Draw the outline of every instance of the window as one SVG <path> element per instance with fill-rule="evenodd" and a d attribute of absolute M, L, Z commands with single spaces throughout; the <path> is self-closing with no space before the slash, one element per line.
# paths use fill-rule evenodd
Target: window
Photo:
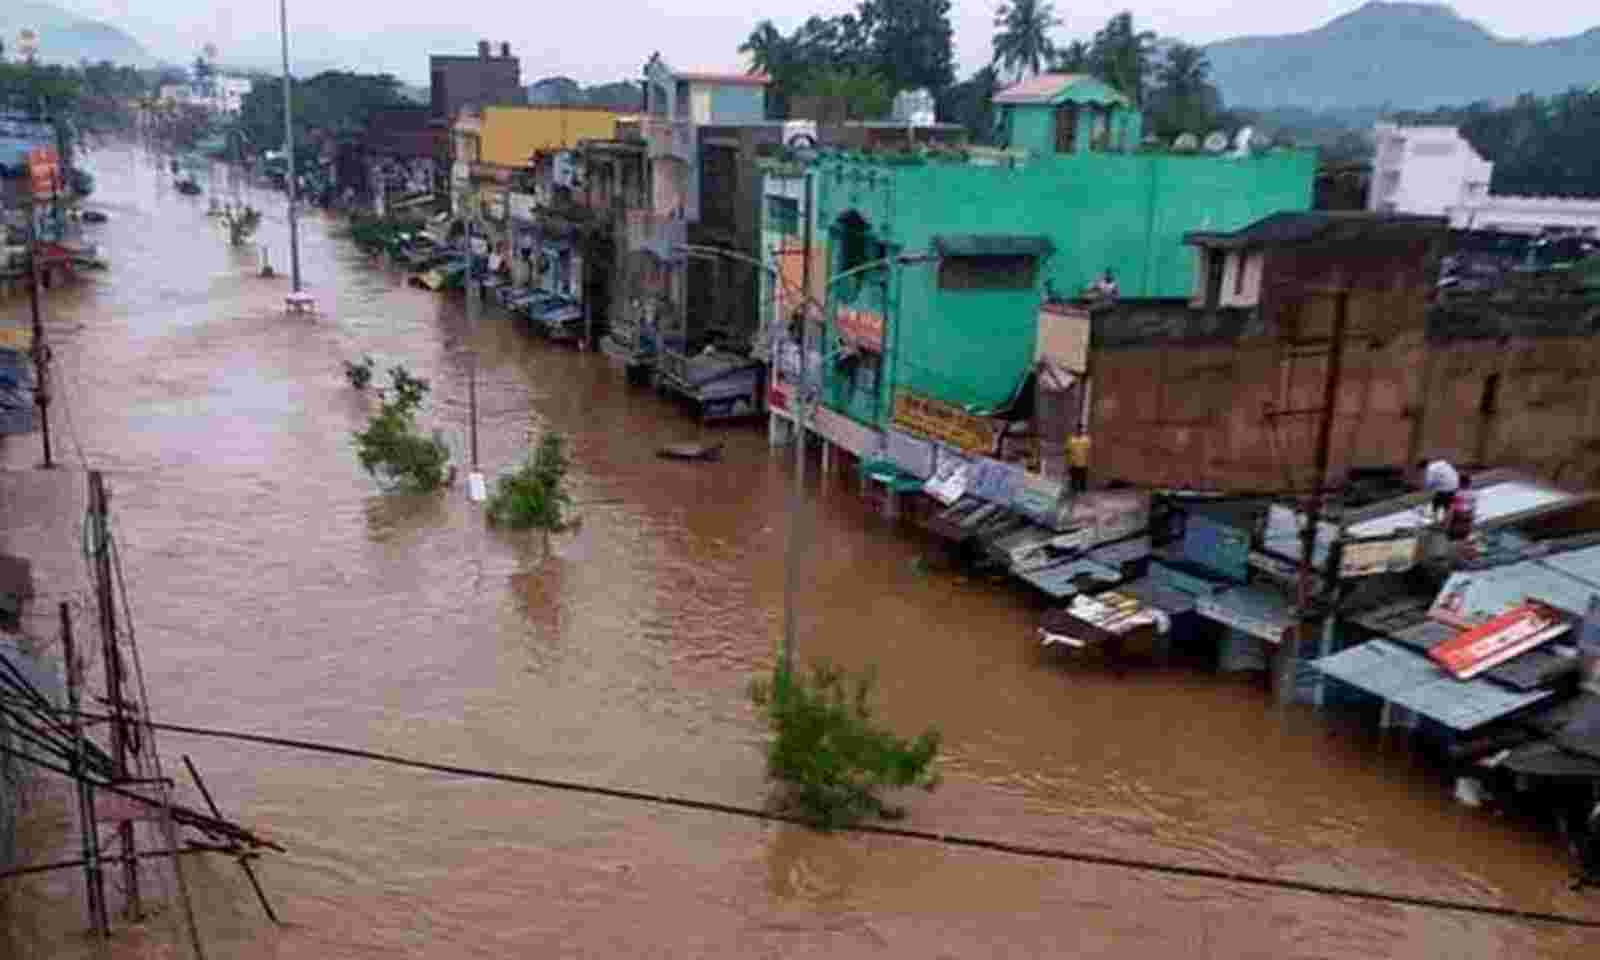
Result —
<path fill-rule="evenodd" d="M 1024 290 L 1033 288 L 1036 278 L 1037 259 L 1031 255 L 1005 255 L 1001 256 L 948 256 L 939 261 L 938 284 L 941 290 L 960 291 Z"/>
<path fill-rule="evenodd" d="M 768 229 L 778 232 L 786 236 L 797 236 L 800 230 L 799 202 L 793 198 L 769 196 L 767 209 Z"/>

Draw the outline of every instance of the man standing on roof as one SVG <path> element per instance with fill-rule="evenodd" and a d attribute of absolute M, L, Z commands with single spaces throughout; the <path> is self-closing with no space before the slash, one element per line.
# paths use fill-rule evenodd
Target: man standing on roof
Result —
<path fill-rule="evenodd" d="M 1442 460 L 1423 460 L 1416 463 L 1416 468 L 1421 475 L 1423 490 L 1432 494 L 1432 506 L 1435 516 L 1442 519 L 1446 514 L 1456 493 L 1460 487 L 1460 479 L 1456 470 L 1449 462 Z"/>

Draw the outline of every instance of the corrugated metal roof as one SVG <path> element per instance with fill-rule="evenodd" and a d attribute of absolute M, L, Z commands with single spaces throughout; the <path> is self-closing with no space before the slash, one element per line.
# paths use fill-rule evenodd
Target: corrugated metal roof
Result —
<path fill-rule="evenodd" d="M 1021 574 L 1019 578 L 1055 599 L 1062 599 L 1076 595 L 1079 591 L 1075 582 L 1080 577 L 1089 577 L 1108 586 L 1116 585 L 1122 578 L 1122 573 L 1119 569 L 1084 558 L 1080 558 Z"/>
<path fill-rule="evenodd" d="M 1553 697 L 1552 691 L 1514 691 L 1484 679 L 1457 681 L 1430 660 L 1398 644 L 1382 640 L 1375 640 L 1313 662 L 1324 674 L 1434 720 L 1454 730 L 1469 731 Z"/>
<path fill-rule="evenodd" d="M 1232 587 L 1202 600 L 1196 609 L 1201 615 L 1217 620 L 1219 615 L 1229 618 L 1231 625 L 1238 626 L 1241 622 L 1253 625 L 1256 630 L 1250 631 L 1265 639 L 1281 636 L 1283 631 L 1294 625 L 1295 619 L 1290 610 L 1288 599 L 1277 588 L 1251 585 Z"/>
<path fill-rule="evenodd" d="M 1126 96 L 1092 75 L 1081 73 L 1050 73 L 1039 75 L 1020 82 L 996 94 L 993 99 L 994 104 L 1050 104 L 1069 101 L 1109 105 L 1131 105 Z"/>
<path fill-rule="evenodd" d="M 1229 249 L 1250 249 L 1266 246 L 1298 244 L 1331 239 L 1356 240 L 1374 231 L 1398 228 L 1443 232 L 1448 222 L 1441 217 L 1355 211 L 1285 211 L 1269 215 L 1239 230 L 1230 232 L 1196 231 L 1185 235 L 1185 243 Z"/>

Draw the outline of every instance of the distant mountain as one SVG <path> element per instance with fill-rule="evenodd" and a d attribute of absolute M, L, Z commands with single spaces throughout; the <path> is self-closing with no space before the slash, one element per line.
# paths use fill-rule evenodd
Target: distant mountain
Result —
<path fill-rule="evenodd" d="M 18 33 L 26 27 L 38 33 L 38 57 L 42 62 L 76 64 L 82 61 L 97 62 L 108 60 L 120 65 L 150 67 L 155 65 L 155 59 L 135 38 L 115 27 L 77 15 L 54 5 L 33 0 L 7 0 L 0 8 L 0 39 L 5 45 L 8 59 L 14 52 Z"/>
<path fill-rule="evenodd" d="M 1259 108 L 1289 106 L 1322 109 L 1387 105 L 1416 109 L 1484 100 L 1508 101 L 1525 92 L 1546 95 L 1600 82 L 1600 27 L 1572 36 L 1533 43 L 1501 38 L 1443 4 L 1373 1 L 1316 29 L 1298 34 L 1235 38 L 1206 46 L 1213 77 L 1228 103 Z"/>
<path fill-rule="evenodd" d="M 557 76 L 541 79 L 527 87 L 528 102 L 532 105 L 558 105 L 602 107 L 625 112 L 637 112 L 642 104 L 639 84 L 624 81 L 587 87 L 568 77 Z"/>

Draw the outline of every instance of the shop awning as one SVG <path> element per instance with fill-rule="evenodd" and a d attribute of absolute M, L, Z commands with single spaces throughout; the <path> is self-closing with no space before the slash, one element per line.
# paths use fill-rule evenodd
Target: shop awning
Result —
<path fill-rule="evenodd" d="M 1195 596 L 1147 577 L 1122 584 L 1118 591 L 1138 598 L 1147 605 L 1153 607 L 1173 616 L 1194 612 L 1196 605 Z"/>
<path fill-rule="evenodd" d="M 1233 628 L 1269 643 L 1280 643 L 1296 621 L 1289 608 L 1287 599 L 1277 589 L 1252 585 L 1235 587 L 1206 596 L 1197 598 L 1196 611 L 1202 616 Z"/>
<path fill-rule="evenodd" d="M 1020 579 L 1054 599 L 1064 599 L 1077 595 L 1080 591 L 1078 585 L 1079 578 L 1086 578 L 1105 586 L 1114 586 L 1122 580 L 1122 570 L 1081 557 L 1050 566 L 1017 574 Z"/>
<path fill-rule="evenodd" d="M 1552 697 L 1552 690 L 1516 691 L 1485 679 L 1456 680 L 1429 659 L 1398 644 L 1383 640 L 1374 640 L 1314 662 L 1314 666 L 1328 676 L 1424 716 L 1457 731 L 1470 731 Z"/>

